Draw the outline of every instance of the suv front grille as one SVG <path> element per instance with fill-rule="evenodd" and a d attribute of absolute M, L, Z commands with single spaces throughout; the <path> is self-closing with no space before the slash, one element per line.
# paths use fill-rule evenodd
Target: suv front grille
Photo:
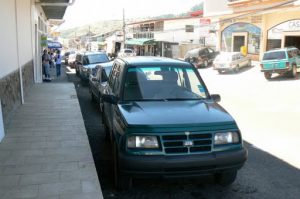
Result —
<path fill-rule="evenodd" d="M 182 134 L 171 134 L 161 136 L 162 145 L 164 150 L 166 154 L 185 154 L 202 153 L 206 153 L 211 152 L 212 146 L 212 134 L 210 133 L 202 133 L 192 132 L 194 133 L 186 134 L 182 133 Z"/>

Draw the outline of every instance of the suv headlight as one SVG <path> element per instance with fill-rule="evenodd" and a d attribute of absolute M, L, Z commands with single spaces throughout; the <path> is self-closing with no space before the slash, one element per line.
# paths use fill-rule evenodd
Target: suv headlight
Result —
<path fill-rule="evenodd" d="M 155 148 L 159 148 L 159 146 L 158 141 L 156 136 L 131 136 L 127 138 L 127 147 L 130 148 L 149 148 L 151 149 Z"/>
<path fill-rule="evenodd" d="M 229 144 L 238 143 L 240 142 L 239 136 L 237 132 L 223 132 L 219 133 L 215 133 L 214 138 L 214 144 L 217 145 Z"/>
<path fill-rule="evenodd" d="M 83 67 L 82 70 L 83 72 L 87 72 L 88 69 Z"/>

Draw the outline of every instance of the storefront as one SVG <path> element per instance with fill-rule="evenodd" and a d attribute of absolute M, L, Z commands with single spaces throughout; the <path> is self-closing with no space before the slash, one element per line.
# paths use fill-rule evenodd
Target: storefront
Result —
<path fill-rule="evenodd" d="M 290 20 L 277 25 L 272 28 L 268 30 L 267 43 L 267 50 L 272 50 L 270 49 L 285 47 L 290 46 L 294 46 L 298 48 L 300 48 L 300 19 L 295 19 L 297 20 Z"/>
<path fill-rule="evenodd" d="M 264 25 L 263 36 L 264 34 L 263 43 L 264 43 L 262 51 L 264 52 L 271 49 L 280 48 L 291 46 L 296 46 L 294 47 L 300 48 L 300 11 L 295 11 L 291 8 L 287 8 L 280 11 L 275 12 L 264 15 Z M 262 52 L 261 54 L 262 57 Z"/>
<path fill-rule="evenodd" d="M 258 60 L 260 52 L 261 41 L 262 33 L 261 28 L 262 16 L 251 16 L 243 18 L 229 21 L 221 23 L 220 32 L 220 50 L 227 52 L 241 52 L 241 47 L 245 46 L 247 50 L 248 55 L 254 60 Z"/>

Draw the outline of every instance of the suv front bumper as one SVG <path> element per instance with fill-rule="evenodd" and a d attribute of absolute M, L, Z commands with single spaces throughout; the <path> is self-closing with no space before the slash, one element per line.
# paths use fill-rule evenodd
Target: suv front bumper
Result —
<path fill-rule="evenodd" d="M 211 174 L 229 170 L 237 170 L 241 168 L 247 159 L 248 154 L 247 149 L 243 148 L 239 150 L 230 151 L 216 152 L 208 154 L 186 155 L 154 156 L 156 155 L 151 156 L 141 155 L 142 156 L 134 155 L 126 155 L 122 153 L 119 153 L 119 164 L 121 173 L 131 175 L 135 177 L 191 177 L 204 175 Z"/>

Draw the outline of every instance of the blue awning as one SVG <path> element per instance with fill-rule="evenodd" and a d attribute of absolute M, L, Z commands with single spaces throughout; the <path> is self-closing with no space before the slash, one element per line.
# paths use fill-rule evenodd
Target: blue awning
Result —
<path fill-rule="evenodd" d="M 62 48 L 62 44 L 59 42 L 51 41 L 47 41 L 48 45 L 48 48 L 51 48 L 49 49 L 54 48 Z"/>

